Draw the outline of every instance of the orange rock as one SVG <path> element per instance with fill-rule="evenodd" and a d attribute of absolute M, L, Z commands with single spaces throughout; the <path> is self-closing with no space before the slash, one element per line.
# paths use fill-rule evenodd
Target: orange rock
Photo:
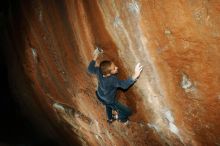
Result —
<path fill-rule="evenodd" d="M 158 1 L 124 1 L 120 0 L 114 1 L 101 1 L 95 0 L 75 1 L 31 0 L 20 1 L 18 8 L 13 8 L 9 17 L 9 28 L 8 32 L 10 45 L 7 51 L 11 83 L 15 93 L 26 114 L 39 126 L 43 126 L 42 131 L 71 145 L 75 142 L 86 145 L 131 145 L 135 146 L 144 145 L 220 145 L 220 97 L 220 70 L 218 66 L 220 62 L 220 18 L 220 2 L 216 0 L 208 1 L 199 0 L 191 1 L 162 0 Z M 116 121 L 111 125 L 106 124 L 106 117 L 104 108 L 97 100 L 95 94 L 97 83 L 95 78 L 87 73 L 87 66 L 92 57 L 92 52 L 97 47 L 104 49 L 104 55 L 99 59 L 112 59 L 119 67 L 119 78 L 124 79 L 131 74 L 136 63 L 141 62 L 144 66 L 143 73 L 137 82 L 127 92 L 119 91 L 118 98 L 133 109 L 134 113 L 131 117 L 131 123 L 126 127 Z"/>

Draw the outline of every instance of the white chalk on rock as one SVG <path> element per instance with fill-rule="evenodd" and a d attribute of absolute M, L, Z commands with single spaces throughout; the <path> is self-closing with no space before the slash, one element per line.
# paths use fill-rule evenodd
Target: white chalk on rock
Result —
<path fill-rule="evenodd" d="M 65 112 L 65 108 L 61 105 L 57 103 L 54 103 L 53 106 L 53 108 L 57 109 L 57 110 Z"/>

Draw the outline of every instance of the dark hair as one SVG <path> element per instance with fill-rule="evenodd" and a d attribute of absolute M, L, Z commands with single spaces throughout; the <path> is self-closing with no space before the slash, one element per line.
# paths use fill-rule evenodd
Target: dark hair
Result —
<path fill-rule="evenodd" d="M 105 60 L 101 62 L 100 65 L 100 69 L 102 74 L 105 75 L 109 74 L 111 70 L 110 71 L 110 67 L 112 63 L 112 61 L 106 60 Z"/>

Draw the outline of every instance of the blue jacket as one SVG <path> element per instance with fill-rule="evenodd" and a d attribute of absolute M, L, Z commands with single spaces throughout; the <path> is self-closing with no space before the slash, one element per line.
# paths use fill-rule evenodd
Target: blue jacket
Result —
<path fill-rule="evenodd" d="M 103 76 L 99 68 L 100 67 L 95 67 L 95 63 L 97 63 L 93 60 L 92 60 L 89 65 L 88 68 L 88 72 L 96 75 L 98 79 L 98 86 L 97 93 L 100 98 L 104 100 L 107 104 L 111 104 L 115 102 L 115 100 L 117 89 L 118 88 L 126 89 L 132 85 L 135 81 L 130 77 L 126 80 L 119 80 L 116 75 L 112 75 L 108 77 L 103 77 Z"/>

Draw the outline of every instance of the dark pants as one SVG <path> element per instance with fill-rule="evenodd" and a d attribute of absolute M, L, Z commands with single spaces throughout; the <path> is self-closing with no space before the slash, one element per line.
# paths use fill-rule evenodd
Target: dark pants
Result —
<path fill-rule="evenodd" d="M 107 116 L 109 120 L 112 119 L 112 110 L 116 110 L 117 111 L 119 115 L 118 114 L 118 119 L 123 122 L 127 121 L 129 116 L 133 113 L 132 112 L 131 109 L 117 101 L 113 102 L 115 103 L 109 104 L 108 104 L 98 96 L 97 92 L 96 91 L 96 95 L 99 101 L 104 105 L 105 105 L 106 109 Z"/>

